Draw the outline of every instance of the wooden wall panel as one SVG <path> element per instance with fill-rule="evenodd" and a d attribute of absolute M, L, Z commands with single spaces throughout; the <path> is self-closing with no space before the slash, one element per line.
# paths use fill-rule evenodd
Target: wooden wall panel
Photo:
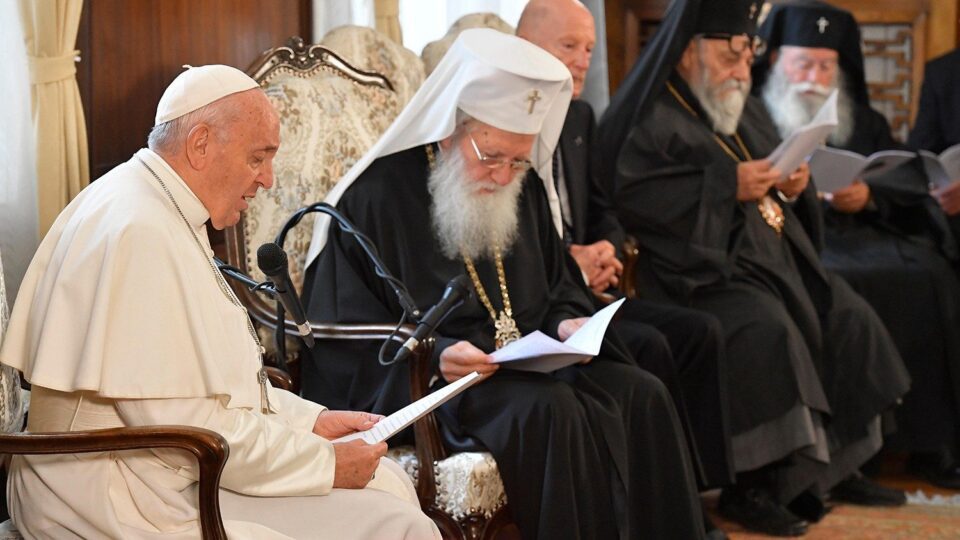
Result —
<path fill-rule="evenodd" d="M 283 44 L 291 35 L 300 35 L 309 40 L 311 24 L 310 0 L 86 0 L 78 38 L 82 61 L 78 66 L 78 81 L 85 110 L 90 148 L 91 177 L 96 178 L 127 159 L 146 142 L 160 96 L 167 85 L 181 70 L 183 64 L 199 65 L 222 62 L 245 70 L 264 49 Z"/>
<path fill-rule="evenodd" d="M 858 16 L 873 21 L 902 21 L 905 17 L 903 13 L 921 11 L 927 14 L 923 23 L 925 30 L 920 49 L 925 59 L 930 59 L 952 50 L 960 40 L 960 0 L 828 0 L 828 2 L 854 11 Z M 605 0 L 608 54 L 609 86 L 612 96 L 638 56 L 640 47 L 665 10 L 670 0 Z"/>

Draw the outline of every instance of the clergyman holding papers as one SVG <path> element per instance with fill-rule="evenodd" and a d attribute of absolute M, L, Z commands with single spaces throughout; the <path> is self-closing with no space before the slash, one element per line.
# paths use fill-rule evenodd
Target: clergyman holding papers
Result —
<path fill-rule="evenodd" d="M 824 513 L 822 498 L 830 488 L 836 498 L 849 494 L 869 503 L 887 503 L 886 492 L 859 476 L 856 469 L 881 448 L 881 418 L 907 390 L 909 380 L 896 349 L 876 314 L 842 279 L 822 267 L 816 244 L 821 209 L 806 168 L 779 172 L 768 159 L 780 139 L 761 102 L 750 95 L 750 66 L 760 44 L 754 39 L 760 1 L 707 2 L 676 0 L 604 114 L 599 127 L 607 162 L 615 164 L 616 201 L 623 225 L 644 247 L 637 275 L 648 296 L 708 311 L 719 319 L 725 334 L 736 485 L 724 489 L 719 500 L 720 513 L 755 530 L 777 535 L 799 535 Z M 902 501 L 903 495 L 893 492 L 891 503 Z M 621 147 L 612 145 L 620 133 Z"/>
<path fill-rule="evenodd" d="M 957 274 L 958 244 L 942 208 L 928 192 L 928 179 L 916 160 L 833 193 L 831 204 L 825 204 L 825 233 L 824 266 L 839 273 L 872 305 L 890 331 L 914 382 L 897 415 L 898 433 L 888 441 L 895 450 L 912 452 L 911 467 L 937 484 L 960 489 L 960 333 L 960 281 Z M 759 31 L 768 41 L 767 53 L 753 66 L 759 93 L 782 135 L 787 135 L 808 118 L 830 92 L 839 91 L 840 126 L 827 140 L 829 146 L 866 155 L 905 147 L 894 140 L 885 118 L 869 105 L 859 27 L 851 12 L 820 2 L 810 1 L 775 5 Z M 834 169 L 828 168 L 812 179 L 819 187 Z"/>
<path fill-rule="evenodd" d="M 688 448 L 670 397 L 662 382 L 640 369 L 609 331 L 597 357 L 547 374 L 503 368 L 492 362 L 489 354 L 516 338 L 538 330 L 555 339 L 567 339 L 593 311 L 592 302 L 568 258 L 550 209 L 544 182 L 522 180 L 531 166 L 547 176 L 572 92 L 570 71 L 550 54 L 524 40 L 488 29 L 465 30 L 381 140 L 355 165 L 327 198 L 372 238 L 388 268 L 406 284 L 418 307 L 433 305 L 452 276 L 468 274 L 476 293 L 437 327 L 436 382 L 443 386 L 475 370 L 487 377 L 437 409 L 446 446 L 455 450 L 489 450 L 497 461 L 512 514 L 524 538 L 701 538 L 704 532 Z M 401 319 L 401 308 L 352 238 L 318 222 L 313 252 L 320 255 L 310 264 L 304 294 L 311 321 L 369 322 Z M 376 412 L 391 412 L 409 403 L 407 364 L 379 365 L 376 346 L 318 346 L 303 372 L 304 395 L 311 399 Z"/>

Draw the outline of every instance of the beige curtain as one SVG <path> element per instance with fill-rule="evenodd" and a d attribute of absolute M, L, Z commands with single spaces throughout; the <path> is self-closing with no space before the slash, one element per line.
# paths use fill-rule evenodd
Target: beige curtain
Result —
<path fill-rule="evenodd" d="M 399 0 L 375 0 L 375 27 L 378 31 L 399 44 L 403 44 L 402 33 L 399 18 Z"/>
<path fill-rule="evenodd" d="M 74 50 L 83 0 L 20 0 L 20 12 L 27 51 L 31 86 L 32 115 L 36 139 L 37 186 L 39 233 L 42 238 L 60 211 L 89 183 L 89 168 L 86 129 L 76 77 L 75 59 L 80 51 Z"/>

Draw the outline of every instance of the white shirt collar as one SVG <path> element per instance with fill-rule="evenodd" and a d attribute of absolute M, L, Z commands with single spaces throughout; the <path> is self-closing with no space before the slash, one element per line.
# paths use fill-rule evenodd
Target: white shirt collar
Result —
<path fill-rule="evenodd" d="M 204 230 L 204 226 L 210 217 L 208 210 L 180 176 L 163 158 L 148 148 L 142 148 L 137 154 L 162 180 L 180 208 L 191 227 L 198 232 Z"/>

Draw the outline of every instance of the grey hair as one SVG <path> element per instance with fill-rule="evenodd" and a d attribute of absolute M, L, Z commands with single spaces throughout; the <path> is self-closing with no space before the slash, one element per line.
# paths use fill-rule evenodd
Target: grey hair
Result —
<path fill-rule="evenodd" d="M 218 140 L 225 141 L 228 132 L 225 128 L 236 116 L 236 108 L 230 100 L 221 99 L 179 117 L 153 127 L 148 136 L 147 147 L 156 152 L 166 154 L 173 154 L 177 152 L 177 148 L 185 143 L 187 137 L 192 129 L 197 125 L 202 123 L 214 127 L 213 131 Z"/>

